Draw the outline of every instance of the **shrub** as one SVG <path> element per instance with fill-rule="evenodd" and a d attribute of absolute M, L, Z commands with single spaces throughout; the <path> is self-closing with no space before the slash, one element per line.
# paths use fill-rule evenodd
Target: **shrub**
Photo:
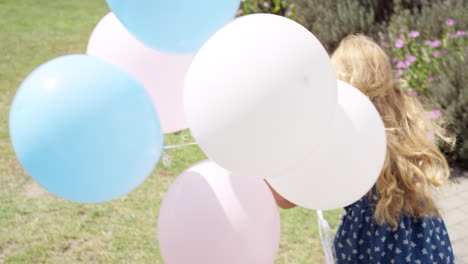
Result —
<path fill-rule="evenodd" d="M 467 32 L 460 30 L 455 30 L 456 21 L 452 19 L 448 19 L 443 23 L 441 35 L 433 39 L 423 39 L 419 31 L 415 30 L 407 31 L 400 29 L 400 34 L 393 42 L 393 53 L 395 68 L 397 68 L 396 77 L 400 77 L 408 81 L 410 87 L 421 94 L 428 95 L 429 91 L 427 88 L 428 84 L 437 80 L 436 75 L 447 65 L 443 65 L 447 53 L 455 53 L 462 57 L 464 48 L 467 44 L 465 36 Z"/>
<path fill-rule="evenodd" d="M 442 110 L 442 116 L 449 122 L 448 132 L 456 136 L 458 141 L 455 147 L 454 152 L 450 154 L 450 161 L 455 162 L 468 161 L 468 133 L 467 129 L 468 119 L 468 88 L 466 84 L 467 76 L 465 64 L 467 60 L 467 47 L 468 43 L 466 33 L 462 28 L 467 24 L 448 17 L 444 19 L 440 24 L 432 23 L 434 30 L 425 36 L 433 36 L 428 39 L 424 38 L 422 33 L 413 29 L 408 32 L 406 27 L 399 30 L 398 34 L 392 41 L 392 53 L 396 70 L 396 76 L 407 80 L 410 94 L 419 94 L 430 98 L 437 109 L 436 111 Z M 449 148 L 444 148 L 448 152 Z"/>
<path fill-rule="evenodd" d="M 238 16 L 256 13 L 269 13 L 284 16 L 289 18 L 293 18 L 296 13 L 296 7 L 294 1 L 282 0 L 246 0 L 241 2 L 240 8 L 238 12 Z"/>
<path fill-rule="evenodd" d="M 421 34 L 421 38 L 428 39 L 440 37 L 444 30 L 444 22 L 449 18 L 453 19 L 457 22 L 456 26 L 461 26 L 461 29 L 466 29 L 466 25 L 468 24 L 468 17 L 465 12 L 468 8 L 468 1 L 464 0 L 433 0 L 431 1 L 421 1 L 419 8 L 415 5 L 411 5 L 408 10 L 398 6 L 399 10 L 391 18 L 388 28 L 388 33 L 391 39 L 394 39 L 398 37 L 401 29 L 408 31 L 412 29 L 417 29 Z"/>
<path fill-rule="evenodd" d="M 468 76 L 468 67 L 465 66 L 468 61 L 468 54 L 465 47 L 465 51 L 461 54 L 457 53 L 448 54 L 446 59 L 443 61 L 436 81 L 429 84 L 428 88 L 432 102 L 436 104 L 436 106 L 442 110 L 443 115 L 447 120 L 449 124 L 449 132 L 457 137 L 457 142 L 455 146 L 455 150 L 450 156 L 450 160 L 462 164 L 465 160 L 465 167 L 468 160 Z"/>
<path fill-rule="evenodd" d="M 372 37 L 393 57 L 397 77 L 404 79 L 408 82 L 409 93 L 429 97 L 434 104 L 434 116 L 438 116 L 440 108 L 444 117 L 450 123 L 449 131 L 457 137 L 458 143 L 450 157 L 452 161 L 468 161 L 468 96 L 466 67 L 468 42 L 466 34 L 468 19 L 466 12 L 468 8 L 468 1 L 464 0 L 308 0 L 244 0 L 238 15 L 263 12 L 277 14 L 295 19 L 315 34 L 329 52 L 333 52 L 341 40 L 349 34 L 362 33 Z"/>
<path fill-rule="evenodd" d="M 372 34 L 376 32 L 374 5 L 372 0 L 363 1 L 355 0 L 344 1 L 338 0 L 330 0 L 326 1 L 318 0 L 297 0 L 297 13 L 296 20 L 302 24 L 315 34 L 329 52 L 332 52 L 343 38 L 349 34 L 358 33 Z"/>
<path fill-rule="evenodd" d="M 303 25 L 316 35 L 328 51 L 332 52 L 341 39 L 347 35 L 353 33 L 367 33 L 377 36 L 379 27 L 375 22 L 386 19 L 392 6 L 388 1 L 366 0 L 351 0 L 347 1 L 335 0 L 298 0 L 294 1 L 278 0 L 246 0 L 242 2 L 238 15 L 242 15 L 254 13 L 271 13 L 280 15 L 294 19 Z"/>

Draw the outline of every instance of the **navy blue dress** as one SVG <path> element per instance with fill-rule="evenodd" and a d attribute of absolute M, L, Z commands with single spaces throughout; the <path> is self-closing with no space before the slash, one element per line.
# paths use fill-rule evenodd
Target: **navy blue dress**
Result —
<path fill-rule="evenodd" d="M 396 231 L 392 231 L 388 225 L 381 226 L 376 223 L 373 217 L 375 206 L 378 200 L 378 196 L 372 195 L 372 204 L 367 194 L 362 199 L 351 205 L 345 208 L 346 213 L 342 218 L 342 223 L 336 234 L 334 244 L 337 259 L 337 263 L 379 263 L 383 264 L 390 263 L 440 263 L 449 264 L 454 263 L 454 257 L 450 240 L 445 224 L 441 218 L 427 218 L 413 219 L 409 217 L 402 216 L 399 223 L 399 227 Z"/>

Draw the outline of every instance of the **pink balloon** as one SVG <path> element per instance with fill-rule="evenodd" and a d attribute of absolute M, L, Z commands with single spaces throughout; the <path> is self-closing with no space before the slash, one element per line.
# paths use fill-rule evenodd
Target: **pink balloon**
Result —
<path fill-rule="evenodd" d="M 167 193 L 161 206 L 158 224 L 158 232 L 159 244 L 162 256 L 166 264 L 269 264 L 273 263 L 279 247 L 280 231 L 280 224 L 279 215 L 274 198 L 268 187 L 263 180 L 243 177 L 232 177 L 230 173 L 211 161 L 203 161 L 188 169 L 177 178 Z"/>
<path fill-rule="evenodd" d="M 185 120 L 183 102 L 183 91 L 185 75 L 195 54 L 172 54 L 155 50 L 143 44 L 130 34 L 113 13 L 109 13 L 98 23 L 91 36 L 88 45 L 87 54 L 95 56 L 121 67 L 132 75 L 142 83 L 150 95 L 157 109 L 162 125 L 163 133 L 171 133 L 188 128 Z"/>

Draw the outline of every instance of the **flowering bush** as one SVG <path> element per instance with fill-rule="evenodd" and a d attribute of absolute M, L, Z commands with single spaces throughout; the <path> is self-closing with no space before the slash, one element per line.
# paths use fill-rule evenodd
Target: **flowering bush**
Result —
<path fill-rule="evenodd" d="M 467 34 L 468 17 L 466 13 L 468 6 L 468 0 L 391 0 L 387 1 L 367 0 L 243 0 L 238 13 L 239 16 L 254 13 L 273 13 L 294 19 L 302 24 L 315 34 L 328 51 L 332 52 L 343 38 L 350 34 L 363 33 L 372 37 L 392 56 L 395 70 L 395 77 L 405 79 L 408 83 L 408 94 L 422 97 L 423 101 L 429 96 L 433 109 L 425 118 L 438 119 L 442 116 L 450 122 L 449 131 L 456 136 L 458 141 L 455 151 L 451 155 L 453 161 L 468 161 L 468 88 L 467 69 L 466 65 L 468 47 Z"/>
<path fill-rule="evenodd" d="M 420 95 L 431 98 L 434 106 L 438 108 L 427 114 L 426 119 L 438 119 L 443 115 L 449 122 L 449 133 L 457 136 L 458 142 L 452 156 L 453 160 L 468 160 L 468 136 L 466 124 L 468 124 L 468 87 L 466 81 L 466 64 L 468 42 L 465 30 L 457 29 L 457 21 L 450 18 L 444 21 L 440 37 L 432 39 L 423 39 L 419 31 L 402 29 L 399 36 L 393 42 L 393 61 L 396 69 L 395 77 L 405 79 L 408 83 L 408 93 L 415 96 Z"/>
<path fill-rule="evenodd" d="M 444 117 L 449 123 L 448 131 L 457 137 L 457 142 L 455 146 L 455 150 L 451 153 L 450 157 L 452 161 L 459 161 L 459 165 L 464 163 L 468 169 L 468 139 L 468 67 L 465 66 L 468 59 L 468 53 L 465 48 L 464 54 L 452 53 L 448 53 L 442 62 L 442 66 L 436 81 L 429 83 L 427 88 L 430 92 L 431 100 L 437 108 L 441 109 Z"/>
<path fill-rule="evenodd" d="M 394 40 L 393 59 L 396 70 L 395 76 L 404 79 L 408 82 L 408 85 L 412 90 L 408 91 L 413 94 L 419 93 L 427 96 L 429 91 L 426 89 L 429 83 L 437 81 L 437 76 L 440 72 L 446 54 L 451 53 L 455 53 L 461 55 L 467 45 L 466 36 L 466 32 L 462 30 L 455 30 L 455 20 L 451 19 L 447 19 L 440 39 L 435 39 L 423 40 L 420 36 L 420 32 L 415 30 L 406 31 L 402 29 L 398 38 Z"/>
<path fill-rule="evenodd" d="M 296 6 L 293 0 L 242 0 L 240 8 L 237 14 L 239 16 L 256 13 L 268 13 L 275 14 L 283 16 L 290 18 L 294 17 L 296 13 Z"/>
<path fill-rule="evenodd" d="M 396 39 L 400 34 L 399 30 L 403 29 L 408 32 L 412 29 L 417 29 L 420 33 L 420 37 L 424 39 L 433 39 L 440 38 L 447 26 L 446 21 L 448 19 L 453 19 L 455 22 L 454 27 L 461 27 L 465 29 L 468 22 L 468 16 L 465 14 L 468 7 L 468 1 L 464 0 L 390 0 L 394 2 L 402 2 L 393 7 L 395 8 L 386 28 L 388 34 L 392 39 Z M 406 4 L 409 2 L 414 2 L 409 5 Z"/>

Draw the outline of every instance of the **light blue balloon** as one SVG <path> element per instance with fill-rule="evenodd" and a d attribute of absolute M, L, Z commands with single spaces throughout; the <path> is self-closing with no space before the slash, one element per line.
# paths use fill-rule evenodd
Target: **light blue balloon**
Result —
<path fill-rule="evenodd" d="M 240 0 L 107 0 L 108 5 L 112 11 L 132 34 L 141 41 L 156 49 L 165 51 L 182 53 L 193 52 L 199 49 L 206 40 L 216 31 L 235 17 L 240 4 Z"/>
<path fill-rule="evenodd" d="M 130 75 L 116 66 L 87 55 L 69 55 L 49 61 L 32 72 L 22 84 L 15 97 L 10 114 L 10 135 L 17 156 L 25 169 L 34 180 L 51 193 L 66 200 L 84 203 L 96 203 L 115 199 L 131 191 L 144 181 L 154 168 L 158 161 L 163 147 L 163 138 L 158 117 L 150 98 L 142 86 Z"/>

